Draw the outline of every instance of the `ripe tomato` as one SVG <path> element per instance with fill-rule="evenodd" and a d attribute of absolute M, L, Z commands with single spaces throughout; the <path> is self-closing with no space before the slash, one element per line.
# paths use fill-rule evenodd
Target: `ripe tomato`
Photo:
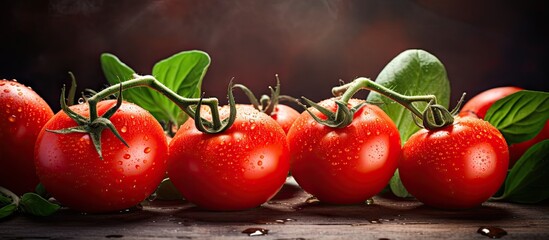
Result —
<path fill-rule="evenodd" d="M 413 134 L 403 146 L 403 155 L 399 163 L 399 171 L 401 180 L 406 189 L 420 201 L 427 205 L 440 208 L 458 209 L 475 207 L 486 201 L 500 188 L 506 177 L 509 157 L 507 145 L 503 137 L 497 129 L 484 120 L 472 117 L 458 117 L 453 124 L 436 131 L 430 131 L 423 129 Z"/>
<path fill-rule="evenodd" d="M 284 132 L 280 126 L 270 117 L 248 106 L 239 105 L 237 109 L 237 117 L 233 125 L 224 132 L 217 134 L 209 134 L 201 132 L 194 127 L 194 121 L 190 119 L 180 128 L 170 143 L 168 174 L 173 183 L 186 199 L 202 208 L 214 210 L 238 210 L 256 207 L 272 198 L 284 183 L 289 170 L 289 154 Z M 222 108 L 219 114 L 223 117 L 228 116 L 228 108 Z"/>
<path fill-rule="evenodd" d="M 486 113 L 491 106 L 498 100 L 516 92 L 524 90 L 521 88 L 509 86 L 507 87 L 503 87 L 493 88 L 480 93 L 469 100 L 464 106 L 460 112 L 459 116 L 466 116 L 470 115 L 480 117 L 478 118 L 484 119 Z M 513 144 L 509 146 L 510 157 L 509 162 L 509 168 L 512 168 L 518 159 L 533 145 L 541 141 L 549 138 L 549 121 L 547 121 L 541 132 L 532 139 L 521 143 Z"/>
<path fill-rule="evenodd" d="M 165 176 L 167 165 L 167 142 L 162 128 L 152 115 L 143 109 L 131 103 L 124 102 L 110 120 L 130 147 L 126 147 L 109 129 L 102 130 L 101 141 L 103 160 L 100 159 L 88 134 L 80 133 L 59 134 L 46 131 L 63 129 L 76 126 L 75 121 L 70 118 L 62 111 L 56 114 L 44 127 L 37 139 L 35 151 L 35 161 L 37 173 L 42 183 L 50 194 L 60 202 L 73 209 L 85 212 L 105 212 L 121 210 L 135 206 L 151 194 Z M 101 115 L 117 103 L 113 100 L 107 100 L 97 103 L 98 114 Z M 84 116 L 89 116 L 88 104 L 70 106 L 73 111 Z"/>
<path fill-rule="evenodd" d="M 53 116 L 52 110 L 42 98 L 31 89 L 15 81 L 0 80 L 0 106 L 2 106 L 0 113 L 0 138 L 2 142 L 0 146 L 0 186 L 7 188 L 19 195 L 21 195 L 26 192 L 33 192 L 39 181 L 36 175 L 33 157 L 34 145 L 37 137 L 44 124 Z"/>
<path fill-rule="evenodd" d="M 292 175 L 300 186 L 309 193 L 317 197 L 320 201 L 338 204 L 351 204 L 363 202 L 380 192 L 385 187 L 396 170 L 401 151 L 401 145 L 399 133 L 396 126 L 391 120 L 379 107 L 372 105 L 365 105 L 354 114 L 352 123 L 344 128 L 333 128 L 317 123 L 308 112 L 304 112 L 294 123 L 289 132 L 287 137 L 292 158 Z M 337 106 L 332 98 L 318 103 L 322 106 L 335 112 Z M 314 114 L 321 118 L 327 118 L 315 109 L 311 109 Z M 360 100 L 352 99 L 348 103 L 353 106 L 359 104 Z"/>
<path fill-rule="evenodd" d="M 300 116 L 300 113 L 294 109 L 286 105 L 278 104 L 275 108 L 275 109 L 270 115 L 273 119 L 277 121 L 280 126 L 281 126 L 285 133 L 288 133 L 289 130 L 294 121 Z"/>
<path fill-rule="evenodd" d="M 486 113 L 491 106 L 498 100 L 511 94 L 519 91 L 523 89 L 517 87 L 510 86 L 506 87 L 501 87 L 490 89 L 480 93 L 472 98 L 464 105 L 460 111 L 459 115 L 463 117 L 464 116 L 472 115 L 482 119 L 484 119 Z"/>

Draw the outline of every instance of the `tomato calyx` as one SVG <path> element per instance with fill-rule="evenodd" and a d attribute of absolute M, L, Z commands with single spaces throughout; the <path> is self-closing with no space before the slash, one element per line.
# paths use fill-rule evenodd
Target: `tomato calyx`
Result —
<path fill-rule="evenodd" d="M 249 88 L 244 85 L 240 84 L 235 84 L 233 88 L 239 88 L 245 93 L 249 100 L 252 106 L 256 109 L 270 116 L 273 114 L 280 100 L 292 102 L 297 102 L 296 98 L 286 95 L 280 95 L 280 80 L 278 74 L 275 74 L 276 81 L 276 85 L 274 89 L 270 86 L 269 87 L 271 93 L 270 96 L 266 95 L 262 95 L 259 100 L 255 96 L 255 95 Z"/>
<path fill-rule="evenodd" d="M 341 99 L 335 100 L 337 106 L 337 110 L 334 112 L 316 103 L 305 97 L 301 98 L 307 103 L 305 104 L 300 103 L 316 122 L 320 123 L 329 127 L 338 128 L 344 128 L 352 123 L 354 114 L 361 108 L 367 104 L 364 102 L 359 104 L 351 108 L 349 108 L 347 103 L 342 101 Z M 308 108 L 307 105 L 311 106 L 326 116 L 325 120 L 321 119 Z"/>
<path fill-rule="evenodd" d="M 159 92 L 173 102 L 188 115 L 195 120 L 196 128 L 205 133 L 214 134 L 219 133 L 228 129 L 234 122 L 236 118 L 236 105 L 232 91 L 234 84 L 232 78 L 228 87 L 228 96 L 230 108 L 230 115 L 225 119 L 221 120 L 218 107 L 218 98 L 187 98 L 179 95 L 161 83 L 154 77 L 149 75 L 145 76 L 134 74 L 134 78 L 106 88 L 90 97 L 86 99 L 89 109 L 89 119 L 76 113 L 67 106 L 65 98 L 65 87 L 62 88 L 61 101 L 61 108 L 66 114 L 78 124 L 78 126 L 59 130 L 45 130 L 59 134 L 82 133 L 89 133 L 100 159 L 103 159 L 101 151 L 101 132 L 106 128 L 110 129 L 119 140 L 129 147 L 113 125 L 109 118 L 113 116 L 122 104 L 122 91 L 130 88 L 141 87 L 149 87 Z M 98 116 L 97 108 L 97 104 L 100 100 L 104 99 L 118 92 L 117 103 L 102 116 Z M 211 111 L 211 121 L 201 117 L 201 107 L 203 104 L 208 106 Z"/>
<path fill-rule="evenodd" d="M 107 128 L 127 147 L 129 146 L 119 133 L 113 123 L 109 120 L 120 107 L 122 103 L 122 85 L 120 84 L 119 92 L 116 105 L 109 109 L 106 113 L 99 117 L 92 118 L 91 116 L 97 116 L 97 110 L 90 108 L 90 111 L 95 111 L 95 114 L 90 114 L 90 118 L 87 118 L 71 110 L 68 106 L 65 99 L 65 85 L 62 89 L 60 101 L 63 112 L 77 123 L 79 126 L 56 130 L 45 129 L 47 131 L 60 134 L 81 133 L 88 133 L 98 154 L 100 159 L 103 160 L 101 148 L 101 134 L 104 129 Z"/>
<path fill-rule="evenodd" d="M 332 94 L 340 99 L 335 101 L 337 105 L 337 110 L 333 112 L 327 109 L 320 107 L 304 97 L 303 98 L 307 103 L 315 108 L 328 117 L 327 120 L 314 119 L 318 122 L 327 126 L 343 128 L 351 123 L 354 112 L 360 108 L 360 106 L 355 110 L 347 107 L 349 101 L 355 93 L 362 89 L 366 89 L 378 92 L 384 96 L 389 98 L 407 108 L 413 114 L 415 123 L 420 127 L 429 130 L 437 130 L 453 124 L 455 115 L 459 112 L 459 109 L 464 100 L 465 93 L 463 94 L 456 107 L 451 111 L 437 103 L 436 95 L 429 95 L 409 96 L 403 95 L 376 83 L 367 78 L 360 77 L 347 84 L 332 88 Z M 424 102 L 428 105 L 422 110 L 418 109 L 414 104 L 416 102 Z"/>

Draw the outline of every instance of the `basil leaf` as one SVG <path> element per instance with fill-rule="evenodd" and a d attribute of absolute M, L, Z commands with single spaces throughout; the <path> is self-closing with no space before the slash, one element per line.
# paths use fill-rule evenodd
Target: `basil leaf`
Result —
<path fill-rule="evenodd" d="M 397 169 L 394 174 L 389 183 L 389 186 L 392 192 L 395 196 L 403 198 L 410 197 L 412 197 L 411 196 L 406 189 L 402 183 L 399 176 L 399 172 L 398 169 Z"/>
<path fill-rule="evenodd" d="M 131 80 L 135 71 L 121 61 L 115 56 L 108 53 L 103 53 L 100 58 L 102 69 L 107 80 L 111 85 L 118 84 L 123 81 Z M 142 87 L 128 89 L 124 91 L 124 100 L 134 103 L 146 109 L 158 120 L 168 120 L 170 117 L 165 116 L 161 110 L 159 110 L 157 105 L 152 98 L 152 94 L 158 94 L 153 90 Z M 165 102 L 165 99 L 161 100 Z"/>
<path fill-rule="evenodd" d="M 210 64 L 210 58 L 206 52 L 193 50 L 181 52 L 159 62 L 154 65 L 152 73 L 156 78 L 166 86 L 174 91 L 180 96 L 190 98 L 196 98 L 200 96 L 201 87 L 202 81 Z M 177 105 L 170 101 L 168 101 L 163 107 L 173 115 L 176 119 L 175 123 L 180 124 L 184 123 L 188 118 Z M 156 101 L 156 95 L 153 95 Z M 162 98 L 166 99 L 163 95 Z"/>
<path fill-rule="evenodd" d="M 185 51 L 176 54 L 155 64 L 152 71 L 152 75 L 156 77 L 156 79 L 179 95 L 185 97 L 194 98 L 199 97 L 202 80 L 210 63 L 210 59 L 206 52 L 198 51 Z M 161 94 L 151 89 L 139 87 L 126 90 L 124 93 L 125 100 L 132 102 L 148 110 L 158 121 L 171 122 L 175 124 L 180 125 L 186 121 L 188 117 L 178 106 Z M 114 84 L 131 79 L 135 71 L 122 62 L 114 55 L 105 53 L 101 55 L 101 62 L 104 73 L 110 84 Z"/>
<path fill-rule="evenodd" d="M 520 203 L 536 203 L 544 200 L 549 199 L 549 140 L 545 140 L 536 144 L 527 150 L 510 171 L 505 182 L 505 190 L 503 196 L 498 198 L 497 199 Z"/>
<path fill-rule="evenodd" d="M 18 207 L 15 203 L 11 203 L 11 204 L 6 205 L 0 208 L 0 219 L 7 217 L 14 213 L 17 209 Z"/>
<path fill-rule="evenodd" d="M 541 131 L 549 117 L 549 93 L 543 92 L 523 90 L 510 95 L 495 102 L 487 112 L 485 119 L 499 130 L 505 138 L 508 144 L 520 143 L 533 138 Z"/>
<path fill-rule="evenodd" d="M 7 217 L 14 213 L 18 209 L 20 201 L 19 197 L 9 190 L 5 188 L 1 187 L 0 188 L 0 219 Z"/>
<path fill-rule="evenodd" d="M 56 204 L 50 202 L 39 195 L 35 193 L 25 193 L 21 198 L 20 206 L 22 211 L 29 214 L 36 216 L 48 216 L 54 213 L 61 208 Z"/>
<path fill-rule="evenodd" d="M 404 51 L 396 57 L 381 71 L 376 80 L 377 83 L 405 95 L 423 95 L 434 94 L 437 98 L 437 103 L 448 108 L 450 96 L 450 85 L 444 65 L 433 55 L 423 50 L 412 49 Z M 370 92 L 366 101 L 377 103 L 381 103 L 380 108 L 385 111 L 397 126 L 400 134 L 403 145 L 411 135 L 420 129 L 414 122 L 412 115 L 406 108 L 386 97 L 374 92 Z M 410 196 L 402 185 L 397 173 L 395 174 L 390 185 L 394 194 L 401 197 Z M 421 109 L 425 107 L 427 103 L 417 103 L 417 107 Z"/>
<path fill-rule="evenodd" d="M 174 185 L 169 178 L 165 178 L 160 184 L 156 191 L 156 199 L 163 200 L 179 200 L 183 199 L 183 197 L 179 191 Z"/>

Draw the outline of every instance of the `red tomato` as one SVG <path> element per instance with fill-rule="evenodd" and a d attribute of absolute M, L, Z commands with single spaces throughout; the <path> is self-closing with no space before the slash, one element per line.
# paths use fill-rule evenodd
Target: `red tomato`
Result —
<path fill-rule="evenodd" d="M 351 204 L 363 202 L 380 192 L 385 187 L 396 170 L 401 151 L 400 137 L 397 128 L 390 118 L 378 107 L 374 105 L 365 105 L 354 114 L 352 124 L 343 128 L 333 128 L 317 123 L 308 112 L 304 112 L 294 123 L 288 134 L 288 141 L 292 158 L 292 175 L 301 187 L 309 193 L 317 197 L 320 201 L 338 204 Z M 337 108 L 333 98 L 318 103 L 334 112 Z M 353 106 L 359 104 L 360 100 L 352 99 L 348 103 Z M 324 118 L 326 117 L 315 109 L 311 109 L 315 115 Z"/>
<path fill-rule="evenodd" d="M 286 105 L 278 104 L 274 111 L 271 113 L 271 117 L 278 122 L 279 126 L 280 125 L 286 134 L 289 130 L 294 121 L 300 116 L 300 113 L 294 109 Z"/>
<path fill-rule="evenodd" d="M 0 185 L 20 195 L 26 192 L 33 192 L 39 181 L 36 175 L 33 157 L 34 145 L 37 137 L 44 124 L 53 116 L 52 110 L 42 98 L 31 89 L 15 81 L 0 80 L 0 106 L 2 106 L 0 113 L 0 138 L 2 142 L 0 146 Z"/>
<path fill-rule="evenodd" d="M 484 119 L 486 113 L 491 106 L 498 100 L 511 94 L 519 91 L 523 89 L 517 87 L 510 86 L 506 87 L 501 87 L 490 89 L 480 93 L 469 100 L 462 108 L 459 114 L 461 117 L 471 115 L 476 116 L 479 118 Z"/>
<path fill-rule="evenodd" d="M 126 147 L 109 129 L 102 130 L 101 141 L 103 160 L 100 159 L 88 134 L 80 133 L 61 134 L 49 132 L 44 130 L 58 130 L 76 126 L 75 121 L 70 118 L 62 111 L 56 114 L 44 127 L 37 139 L 35 151 L 35 161 L 37 172 L 41 182 L 52 196 L 63 204 L 73 209 L 85 212 L 105 212 L 121 210 L 135 206 L 151 194 L 165 176 L 167 165 L 167 142 L 162 128 L 152 115 L 143 109 L 131 103 L 124 102 L 114 115 L 110 119 L 120 134 L 130 147 Z M 115 100 L 100 101 L 96 107 L 100 116 L 116 104 Z M 74 111 L 84 116 L 89 116 L 88 104 L 81 104 L 69 107 Z"/>
<path fill-rule="evenodd" d="M 196 129 L 193 120 L 188 120 L 178 131 L 168 146 L 170 150 L 168 174 L 173 183 L 187 200 L 203 208 L 213 210 L 238 210 L 256 207 L 272 198 L 284 183 L 289 170 L 289 154 L 284 132 L 280 126 L 270 117 L 248 106 L 237 106 L 237 117 L 233 125 L 224 132 L 217 134 L 211 134 L 203 133 Z M 228 108 L 223 108 L 219 113 L 224 118 L 228 116 Z"/>
<path fill-rule="evenodd" d="M 500 87 L 487 90 L 471 98 L 464 106 L 460 112 L 459 116 L 465 116 L 472 115 L 484 119 L 487 111 L 496 101 L 507 96 L 524 89 L 521 88 L 510 86 L 508 87 Z M 512 168 L 516 162 L 530 147 L 539 142 L 546 139 L 549 139 L 549 121 L 547 121 L 544 127 L 539 134 L 532 139 L 521 143 L 513 144 L 509 146 L 510 157 L 509 162 L 509 168 Z"/>
<path fill-rule="evenodd" d="M 458 117 L 453 124 L 439 130 L 431 131 L 423 129 L 413 134 L 403 146 L 403 156 L 399 163 L 399 171 L 401 180 L 406 189 L 420 201 L 427 205 L 439 208 L 459 209 L 475 207 L 487 200 L 499 189 L 506 177 L 509 157 L 507 145 L 503 137 L 497 129 L 484 120 L 472 117 Z"/>

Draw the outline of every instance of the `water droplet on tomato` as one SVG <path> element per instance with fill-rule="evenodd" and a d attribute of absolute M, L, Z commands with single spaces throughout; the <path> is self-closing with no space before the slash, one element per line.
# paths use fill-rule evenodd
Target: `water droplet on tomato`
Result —
<path fill-rule="evenodd" d="M 124 126 L 119 130 L 123 133 L 126 133 L 127 132 L 127 128 L 128 127 Z"/>
<path fill-rule="evenodd" d="M 254 130 L 255 129 L 257 125 L 254 123 L 253 122 L 250 126 L 250 130 Z M 250 121 L 251 121 L 251 120 L 250 119 Z"/>
<path fill-rule="evenodd" d="M 258 167 L 259 166 L 262 166 L 263 162 L 261 160 L 257 162 Z"/>
<path fill-rule="evenodd" d="M 144 150 L 144 153 L 150 153 L 151 152 L 151 148 L 150 147 L 146 147 Z"/>
<path fill-rule="evenodd" d="M 18 112 L 22 112 L 22 108 L 20 106 L 17 110 Z"/>
<path fill-rule="evenodd" d="M 8 89 L 4 89 L 3 92 L 8 93 L 11 91 Z"/>
<path fill-rule="evenodd" d="M 18 92 L 18 96 L 22 96 L 24 94 L 22 92 Z"/>
<path fill-rule="evenodd" d="M 372 198 L 368 198 L 370 199 L 367 199 L 365 203 L 367 204 L 365 205 L 373 205 L 374 203 L 374 199 Z"/>
<path fill-rule="evenodd" d="M 138 169 L 140 168 L 140 165 L 135 165 L 135 168 Z"/>
<path fill-rule="evenodd" d="M 80 98 L 76 101 L 78 101 L 78 104 L 82 104 L 86 102 L 85 101 L 84 98 Z"/>
<path fill-rule="evenodd" d="M 3 81 L 1 84 L 0 82 L 0 86 L 4 86 L 5 84 Z"/>
<path fill-rule="evenodd" d="M 124 163 L 122 161 L 118 161 L 118 165 L 122 165 Z"/>
<path fill-rule="evenodd" d="M 16 121 L 16 116 L 15 115 L 11 115 L 8 117 L 8 121 L 13 123 L 14 122 Z"/>
<path fill-rule="evenodd" d="M 126 154 L 122 157 L 125 159 L 127 159 L 131 158 L 131 155 L 130 154 Z"/>

